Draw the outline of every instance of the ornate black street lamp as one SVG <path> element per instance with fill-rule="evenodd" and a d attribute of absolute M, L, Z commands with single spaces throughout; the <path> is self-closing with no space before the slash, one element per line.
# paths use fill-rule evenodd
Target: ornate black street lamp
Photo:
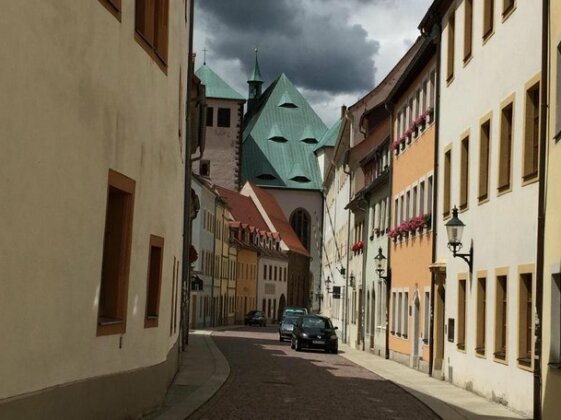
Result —
<path fill-rule="evenodd" d="M 328 294 L 332 293 L 332 292 L 330 288 L 330 284 L 333 282 L 329 279 L 331 278 L 328 276 L 325 282 L 326 289 L 326 293 Z"/>
<path fill-rule="evenodd" d="M 470 274 L 472 273 L 473 265 L 473 240 L 470 244 L 470 248 L 468 253 L 459 253 L 463 246 L 462 243 L 462 236 L 465 225 L 458 217 L 458 210 L 455 205 L 452 211 L 452 218 L 445 224 L 448 238 L 448 247 L 452 252 L 454 257 L 461 257 L 468 265 Z"/>
<path fill-rule="evenodd" d="M 378 253 L 374 258 L 376 266 L 376 271 L 378 275 L 379 279 L 386 281 L 388 276 L 384 276 L 385 269 L 384 267 L 386 263 L 387 258 L 383 255 L 381 246 L 379 249 Z"/>

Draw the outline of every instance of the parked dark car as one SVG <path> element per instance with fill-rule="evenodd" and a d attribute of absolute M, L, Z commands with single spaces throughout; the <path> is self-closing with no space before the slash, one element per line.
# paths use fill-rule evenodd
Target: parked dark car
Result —
<path fill-rule="evenodd" d="M 315 315 L 306 315 L 298 318 L 293 328 L 291 342 L 291 347 L 297 351 L 300 351 L 304 348 L 310 348 L 323 349 L 328 352 L 338 354 L 338 338 L 336 334 L 337 327 L 334 327 L 330 319 L 326 317 Z"/>
<path fill-rule="evenodd" d="M 286 317 L 297 317 L 303 315 L 307 315 L 308 313 L 308 309 L 304 307 L 300 307 L 290 306 L 289 307 L 285 307 L 282 313 L 281 320 L 285 318 Z"/>
<path fill-rule="evenodd" d="M 244 324 L 250 326 L 255 325 L 259 325 L 263 327 L 267 326 L 266 325 L 266 320 L 264 312 L 259 310 L 252 310 L 246 314 L 244 320 Z"/>
<path fill-rule="evenodd" d="M 298 317 L 291 316 L 287 316 L 282 319 L 282 320 L 279 326 L 279 341 L 283 342 L 286 338 L 286 340 L 290 340 L 292 336 L 292 333 L 294 325 L 297 321 Z"/>

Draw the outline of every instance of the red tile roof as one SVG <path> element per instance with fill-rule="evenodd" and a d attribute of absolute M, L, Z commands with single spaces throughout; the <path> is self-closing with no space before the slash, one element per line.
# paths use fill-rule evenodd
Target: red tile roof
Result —
<path fill-rule="evenodd" d="M 267 191 L 249 182 L 250 185 L 260 203 L 270 219 L 275 229 L 279 232 L 282 239 L 290 250 L 291 251 L 310 257 L 310 255 L 292 228 L 274 196 Z"/>
<path fill-rule="evenodd" d="M 216 191 L 227 204 L 234 219 L 239 222 L 253 226 L 260 230 L 267 231 L 269 230 L 268 226 L 250 197 L 247 197 L 237 192 L 218 186 L 216 186 Z"/>

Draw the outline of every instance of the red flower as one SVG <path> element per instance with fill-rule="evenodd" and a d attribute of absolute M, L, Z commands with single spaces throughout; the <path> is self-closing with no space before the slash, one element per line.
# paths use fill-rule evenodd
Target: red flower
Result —
<path fill-rule="evenodd" d="M 189 251 L 189 259 L 190 263 L 194 263 L 198 258 L 198 254 L 194 246 L 192 245 L 191 244 Z"/>

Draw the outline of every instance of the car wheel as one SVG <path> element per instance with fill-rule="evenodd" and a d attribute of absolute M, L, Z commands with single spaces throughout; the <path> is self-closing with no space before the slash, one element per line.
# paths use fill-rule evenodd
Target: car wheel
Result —
<path fill-rule="evenodd" d="M 335 349 L 331 349 L 331 353 L 334 354 L 338 354 L 338 348 L 333 348 Z"/>
<path fill-rule="evenodd" d="M 295 345 L 296 352 L 297 351 L 302 351 L 302 347 L 300 342 L 297 338 Z"/>
<path fill-rule="evenodd" d="M 294 343 L 292 339 L 291 340 L 290 348 L 292 349 L 295 349 Z"/>
<path fill-rule="evenodd" d="M 279 336 L 279 340 L 280 342 L 284 342 L 284 338 L 281 336 Z"/>

